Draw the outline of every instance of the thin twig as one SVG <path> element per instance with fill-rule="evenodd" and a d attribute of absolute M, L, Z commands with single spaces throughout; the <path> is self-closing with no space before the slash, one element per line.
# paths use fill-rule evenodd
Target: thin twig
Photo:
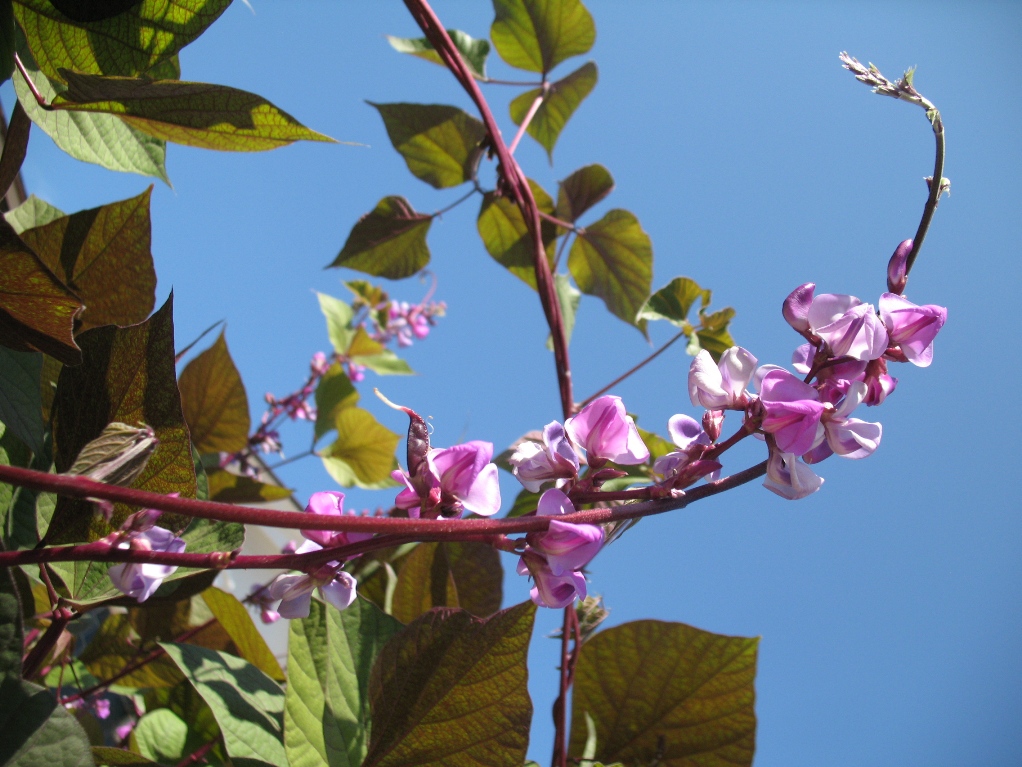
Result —
<path fill-rule="evenodd" d="M 522 121 L 512 141 L 508 147 L 508 152 L 513 155 L 521 139 L 524 135 L 533 118 L 544 101 L 546 94 L 545 86 L 538 95 L 534 99 Z"/>
<path fill-rule="evenodd" d="M 686 336 L 685 330 L 682 330 L 654 352 L 636 365 L 614 380 L 584 400 L 579 406 L 581 408 L 607 392 L 641 369 L 665 351 L 672 345 L 681 338 Z"/>

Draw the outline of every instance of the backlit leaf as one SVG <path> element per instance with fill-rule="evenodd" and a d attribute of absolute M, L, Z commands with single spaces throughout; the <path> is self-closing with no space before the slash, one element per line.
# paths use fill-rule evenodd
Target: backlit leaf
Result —
<path fill-rule="evenodd" d="M 121 672 L 130 664 L 137 662 L 145 656 L 138 646 L 138 637 L 127 614 L 111 615 L 100 625 L 100 629 L 79 658 L 91 674 L 98 679 L 108 679 Z M 136 688 L 171 687 L 179 683 L 183 677 L 176 667 L 165 656 L 161 656 L 145 664 L 118 680 L 119 685 Z"/>
<path fill-rule="evenodd" d="M 309 617 L 291 622 L 288 649 L 289 682 L 286 695 L 284 724 L 285 744 L 291 767 L 359 767 L 366 753 L 371 726 L 368 690 L 369 678 L 374 661 L 387 640 L 403 627 L 365 599 L 359 599 L 343 612 L 313 599 Z"/>
<path fill-rule="evenodd" d="M 266 765 L 289 767 L 282 740 L 284 692 L 273 680 L 253 665 L 231 655 L 187 644 L 160 643 L 166 652 L 211 709 L 220 727 L 229 757 L 236 767 L 260 767 Z"/>
<path fill-rule="evenodd" d="M 500 612 L 482 621 L 461 610 L 439 609 L 424 614 L 386 644 L 377 661 L 369 685 L 373 719 L 371 743 L 364 767 L 442 764 L 452 767 L 520 767 L 524 763 L 532 708 L 527 688 L 526 658 L 536 607 L 529 601 Z"/>
<path fill-rule="evenodd" d="M 335 422 L 338 436 L 334 442 L 320 453 L 328 472 L 340 484 L 346 487 L 355 486 L 369 488 L 389 487 L 394 485 L 389 473 L 396 468 L 395 452 L 401 437 L 378 423 L 371 413 L 359 407 L 349 407 L 338 411 Z"/>
<path fill-rule="evenodd" d="M 368 102 L 380 112 L 393 147 L 403 156 L 411 173 L 437 189 L 456 186 L 472 179 L 481 153 L 480 144 L 487 133 L 483 124 L 460 109 L 450 106 L 403 103 L 379 104 Z"/>
<path fill-rule="evenodd" d="M 0 345 L 0 421 L 15 434 L 37 455 L 45 451 L 43 445 L 45 426 L 43 422 L 40 392 L 40 383 L 43 355 L 36 352 L 16 352 Z"/>
<path fill-rule="evenodd" d="M 380 375 L 410 375 L 415 374 L 406 361 L 398 357 L 395 353 L 387 348 L 377 354 L 353 356 L 352 360 Z"/>
<path fill-rule="evenodd" d="M 715 361 L 719 361 L 724 351 L 736 344 L 728 329 L 731 320 L 735 314 L 735 309 L 728 307 L 708 315 L 700 311 L 701 327 L 695 334 L 700 348 L 708 351 Z"/>
<path fill-rule="evenodd" d="M 125 749 L 105 746 L 93 746 L 91 750 L 94 759 L 97 765 L 112 767 L 147 767 L 151 765 L 155 767 L 159 764 L 152 761 L 141 755 Z"/>
<path fill-rule="evenodd" d="M 574 112 L 595 86 L 597 81 L 597 67 L 593 62 L 589 62 L 563 79 L 551 84 L 544 99 L 531 120 L 526 130 L 546 150 L 551 163 L 553 149 L 562 130 Z M 522 93 L 510 103 L 510 114 L 513 121 L 520 126 L 536 97 L 542 92 L 539 88 Z"/>
<path fill-rule="evenodd" d="M 268 676 L 278 682 L 286 681 L 284 673 L 265 640 L 254 623 L 246 607 L 233 595 L 220 589 L 213 587 L 202 592 L 202 597 L 209 609 L 237 647 L 240 657 L 251 663 Z"/>
<path fill-rule="evenodd" d="M 5 218 L 19 235 L 26 230 L 34 227 L 38 227 L 51 222 L 66 215 L 64 212 L 47 202 L 33 195 L 30 196 L 20 205 L 4 214 Z"/>
<path fill-rule="evenodd" d="M 136 197 L 72 214 L 24 231 L 21 236 L 53 273 L 82 299 L 86 306 L 82 316 L 82 329 L 111 324 L 124 326 L 144 321 L 155 305 L 156 275 L 151 252 L 150 188 Z"/>
<path fill-rule="evenodd" d="M 341 355 L 346 355 L 355 336 L 355 331 L 349 326 L 355 314 L 348 303 L 323 293 L 316 293 L 323 314 L 326 320 L 328 336 L 336 352 Z"/>
<path fill-rule="evenodd" d="M 393 616 L 404 623 L 410 622 L 423 613 L 435 607 L 460 607 L 479 617 L 485 617 L 499 610 L 502 599 L 503 572 L 498 552 L 491 546 L 476 542 L 454 543 L 435 543 L 425 542 L 416 547 L 403 561 L 398 572 L 398 582 L 393 597 Z"/>
<path fill-rule="evenodd" d="M 73 321 L 83 308 L 82 302 L 48 269 L 42 261 L 18 236 L 4 219 L 0 224 L 0 344 L 18 351 L 42 351 L 70 366 L 80 364 L 83 355 L 72 334 Z"/>
<path fill-rule="evenodd" d="M 636 318 L 637 313 L 648 297 L 651 285 L 653 255 L 650 239 L 635 216 L 627 210 L 616 209 L 610 211 L 599 221 L 579 232 L 570 250 L 568 266 L 579 288 L 585 293 L 601 297 L 611 313 L 645 333 L 646 320 Z"/>
<path fill-rule="evenodd" d="M 707 307 L 711 297 L 711 291 L 702 288 L 694 281 L 685 277 L 676 277 L 666 286 L 653 293 L 638 312 L 638 319 L 659 320 L 664 319 L 679 327 L 685 327 L 689 312 L 697 300 L 702 307 Z"/>
<path fill-rule="evenodd" d="M 102 21 L 125 12 L 133 6 L 139 4 L 140 0 L 51 0 L 52 5 L 72 20 L 78 22 L 89 22 Z"/>
<path fill-rule="evenodd" d="M 71 712 L 57 702 L 52 692 L 46 688 L 9 676 L 0 683 L 0 763 L 7 767 L 94 767 L 87 734 Z"/>
<path fill-rule="evenodd" d="M 146 72 L 159 62 L 172 56 L 197 37 L 224 12 L 232 0 L 143 0 L 115 17 L 95 22 L 76 22 L 56 10 L 48 0 L 15 0 L 15 15 L 27 38 L 32 52 L 44 72 L 51 78 L 58 78 L 60 68 L 93 74 L 136 76 Z"/>
<path fill-rule="evenodd" d="M 493 0 L 496 17 L 491 27 L 491 38 L 499 55 L 511 66 L 530 71 L 547 73 L 565 59 L 588 52 L 594 43 L 596 31 L 591 14 L 579 0 Z"/>
<path fill-rule="evenodd" d="M 209 499 L 217 502 L 241 504 L 261 503 L 288 498 L 293 492 L 288 488 L 260 482 L 249 477 L 235 474 L 225 470 L 212 471 L 207 475 Z"/>
<path fill-rule="evenodd" d="M 477 229 L 487 251 L 495 260 L 534 289 L 536 288 L 532 240 L 520 210 L 516 203 L 506 197 L 489 192 L 484 196 L 477 222 Z M 541 225 L 541 235 L 546 248 L 548 261 L 552 264 L 554 257 L 554 244 L 557 234 L 556 226 L 544 221 Z M 553 213 L 553 200 L 537 183 L 528 180 L 539 210 L 549 214 Z"/>
<path fill-rule="evenodd" d="M 192 442 L 199 453 L 236 452 L 247 446 L 250 418 L 247 396 L 239 373 L 231 357 L 222 331 L 213 345 L 190 361 L 181 373 L 178 383 L 184 417 L 189 429 Z"/>
<path fill-rule="evenodd" d="M 556 213 L 557 218 L 573 223 L 592 207 L 609 195 L 614 188 L 614 181 L 608 170 L 600 164 L 592 164 L 578 169 L 559 183 Z"/>
<path fill-rule="evenodd" d="M 566 341 L 570 343 L 578 308 L 580 304 L 581 294 L 571 283 L 567 275 L 554 274 L 554 285 L 564 324 Z M 552 336 L 548 336 L 546 344 L 549 350 L 553 351 L 553 341 Z"/>
<path fill-rule="evenodd" d="M 460 30 L 450 29 L 447 32 L 455 46 L 468 66 L 470 72 L 477 78 L 486 80 L 485 63 L 490 50 L 490 43 L 484 39 L 475 39 Z M 399 52 L 413 55 L 436 64 L 443 65 L 443 61 L 427 38 L 400 38 L 388 35 L 387 39 L 391 46 Z"/>
<path fill-rule="evenodd" d="M 188 723 L 168 708 L 159 708 L 144 715 L 138 722 L 131 736 L 132 745 L 150 762 L 169 764 L 176 764 L 183 760 L 194 750 L 203 744 L 198 738 L 190 733 Z"/>
<path fill-rule="evenodd" d="M 316 418 L 314 434 L 316 440 L 335 428 L 336 414 L 342 409 L 356 405 L 360 396 L 347 375 L 340 363 L 334 362 L 320 379 L 315 392 Z"/>
<path fill-rule="evenodd" d="M 262 151 L 281 147 L 299 140 L 335 142 L 330 138 L 305 127 L 290 115 L 260 96 L 226 86 L 171 80 L 157 80 L 86 75 L 61 70 L 70 87 L 53 101 L 56 109 L 118 115 L 125 123 L 151 136 L 183 145 L 223 151 Z"/>
<path fill-rule="evenodd" d="M 372 275 L 395 279 L 401 279 L 417 273 L 429 263 L 430 255 L 426 239 L 433 217 L 415 212 L 405 198 L 397 196 L 389 196 L 382 199 L 374 210 L 360 218 L 351 231 L 342 249 L 330 266 L 351 268 Z"/>
<path fill-rule="evenodd" d="M 656 759 L 665 767 L 732 767 L 752 764 L 755 738 L 754 681 L 758 639 L 717 635 L 678 623 L 647 620 L 633 622 L 599 632 L 583 645 L 575 674 L 569 755 L 581 754 L 586 740 L 585 714 L 591 716 L 597 728 L 597 758 L 604 762 L 619 761 L 629 764 L 647 764 Z"/>

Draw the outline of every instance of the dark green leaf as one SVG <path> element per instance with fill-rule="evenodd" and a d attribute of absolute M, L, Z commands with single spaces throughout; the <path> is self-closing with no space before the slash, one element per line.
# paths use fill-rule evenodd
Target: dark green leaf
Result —
<path fill-rule="evenodd" d="M 575 674 L 570 748 L 568 754 L 581 754 L 586 740 L 585 714 L 595 721 L 598 743 L 596 757 L 605 762 L 618 760 L 628 764 L 647 764 L 657 758 L 664 767 L 686 767 L 697 764 L 707 767 L 731 767 L 752 764 L 756 722 L 753 708 L 757 639 L 717 635 L 678 623 L 647 620 L 629 623 L 600 632 L 583 645 Z"/>
<path fill-rule="evenodd" d="M 336 415 L 342 409 L 356 405 L 359 400 L 359 395 L 340 363 L 334 362 L 320 380 L 315 391 L 316 421 L 314 431 L 315 441 L 335 428 Z"/>
<path fill-rule="evenodd" d="M 320 454 L 327 470 L 339 484 L 346 487 L 355 486 L 372 489 L 395 486 L 389 475 L 397 467 L 395 453 L 400 437 L 376 421 L 372 414 L 361 408 L 353 406 L 339 410 L 334 421 L 339 437 Z"/>
<path fill-rule="evenodd" d="M 527 688 L 526 658 L 536 607 L 528 601 L 481 621 L 460 610 L 438 609 L 421 616 L 390 641 L 379 655 L 370 683 L 373 724 L 371 744 L 363 767 L 439 764 L 455 767 L 521 767 L 525 758 L 532 707 Z"/>
<path fill-rule="evenodd" d="M 592 164 L 578 169 L 559 183 L 556 218 L 573 223 L 588 210 L 609 195 L 614 188 L 614 181 L 608 170 L 600 164 Z"/>
<path fill-rule="evenodd" d="M 4 219 L 0 223 L 0 344 L 18 351 L 42 351 L 69 365 L 81 364 L 82 354 L 72 334 L 73 322 L 83 309 L 83 304 L 45 265 L 39 257 L 20 238 Z"/>
<path fill-rule="evenodd" d="M 209 609 L 237 647 L 240 657 L 251 663 L 272 679 L 279 682 L 285 681 L 284 673 L 265 640 L 254 623 L 246 607 L 234 596 L 213 586 L 202 593 L 202 597 Z"/>
<path fill-rule="evenodd" d="M 56 109 L 118 115 L 125 123 L 151 136 L 183 145 L 223 151 L 264 151 L 287 145 L 299 140 L 319 141 L 337 143 L 333 139 L 308 129 L 288 114 L 260 96 L 226 86 L 171 80 L 157 80 L 87 75 L 61 70 L 69 89 L 58 95 L 53 104 Z"/>
<path fill-rule="evenodd" d="M 236 452 L 247 446 L 250 423 L 248 400 L 240 374 L 230 355 L 223 331 L 215 343 L 192 360 L 182 371 L 178 383 L 184 417 L 189 429 L 192 442 L 199 453 Z"/>
<path fill-rule="evenodd" d="M 0 346 L 0 420 L 30 448 L 34 454 L 40 454 L 45 450 L 43 445 L 45 426 L 43 422 L 40 388 L 43 355 L 36 352 L 17 352 Z"/>
<path fill-rule="evenodd" d="M 174 364 L 172 298 L 146 322 L 126 328 L 106 327 L 96 328 L 79 335 L 85 359 L 81 367 L 63 367 L 58 382 L 55 404 L 55 464 L 58 471 L 66 471 L 72 464 L 83 446 L 98 436 L 109 423 L 117 421 L 131 425 L 147 424 L 153 428 L 160 443 L 141 475 L 131 486 L 163 494 L 178 492 L 182 497 L 195 498 L 196 484 L 187 429 L 182 414 Z M 113 527 L 92 511 L 90 503 L 61 498 L 51 523 L 48 541 L 52 543 L 92 540 L 107 534 L 121 524 L 129 509 L 118 504 L 113 520 Z M 163 514 L 160 525 L 178 532 L 192 520 L 173 514 Z"/>
<path fill-rule="evenodd" d="M 42 226 L 66 215 L 59 209 L 47 202 L 32 194 L 21 204 L 3 215 L 19 235 L 27 229 Z"/>
<path fill-rule="evenodd" d="M 411 173 L 437 189 L 456 186 L 472 179 L 481 154 L 480 144 L 487 133 L 483 124 L 460 109 L 450 106 L 403 103 L 379 104 L 368 102 L 380 112 L 393 147 L 403 156 Z"/>
<path fill-rule="evenodd" d="M 120 172 L 131 172 L 158 178 L 169 184 L 165 166 L 166 148 L 164 141 L 147 135 L 124 123 L 120 118 L 109 114 L 46 110 L 39 106 L 20 73 L 15 73 L 13 81 L 19 101 L 34 123 L 53 139 L 59 148 L 74 158 Z M 29 51 L 20 28 L 16 32 L 19 54 L 35 86 L 48 102 L 52 102 L 58 92 L 58 86 L 39 70 Z"/>
<path fill-rule="evenodd" d="M 44 72 L 51 78 L 58 78 L 61 68 L 92 74 L 132 76 L 141 75 L 163 60 L 171 57 L 196 38 L 223 13 L 232 0 L 144 0 L 115 17 L 91 23 L 72 20 L 54 8 L 48 0 L 15 0 L 15 15 L 26 36 L 33 54 Z"/>
<path fill-rule="evenodd" d="M 142 0 L 51 0 L 52 5 L 71 20 L 78 22 L 94 22 L 106 20 L 126 11 L 131 7 L 139 4 Z"/>
<path fill-rule="evenodd" d="M 76 213 L 24 231 L 21 236 L 53 273 L 82 299 L 86 305 L 80 330 L 111 324 L 124 326 L 141 322 L 149 315 L 155 304 L 156 275 L 151 252 L 150 188 L 136 197 Z"/>
<path fill-rule="evenodd" d="M 8 676 L 0 684 L 0 763 L 7 767 L 94 767 L 88 736 L 72 714 L 55 700 L 53 693 L 43 687 Z"/>
<path fill-rule="evenodd" d="M 571 283 L 567 275 L 554 274 L 554 285 L 564 324 L 566 341 L 570 343 L 578 308 L 580 304 L 581 294 Z M 546 344 L 549 350 L 553 350 L 553 338 L 549 335 Z"/>
<path fill-rule="evenodd" d="M 126 749 L 102 746 L 93 746 L 91 751 L 96 764 L 101 766 L 106 765 L 110 767 L 147 767 L 151 765 L 157 767 L 158 763 L 152 761 L 141 755 Z"/>
<path fill-rule="evenodd" d="M 563 79 L 556 82 L 549 86 L 545 97 L 532 118 L 526 130 L 546 151 L 551 162 L 553 149 L 562 130 L 574 112 L 595 86 L 597 81 L 597 67 L 593 62 L 589 62 Z M 520 95 L 510 103 L 510 114 L 513 121 L 518 125 L 522 123 L 537 96 L 543 91 L 535 88 Z"/>
<path fill-rule="evenodd" d="M 236 767 L 260 767 L 264 765 L 289 767 L 282 740 L 282 718 L 284 706 L 284 692 L 273 680 L 250 663 L 228 654 L 186 644 L 160 643 L 169 656 L 212 710 L 222 732 L 228 755 Z"/>
<path fill-rule="evenodd" d="M 478 79 L 486 79 L 485 67 L 486 59 L 490 50 L 490 43 L 484 39 L 475 39 L 460 30 L 448 29 L 448 34 L 467 65 L 470 72 Z M 391 46 L 399 52 L 413 55 L 436 64 L 443 65 L 443 61 L 427 38 L 400 38 L 388 35 L 387 39 Z"/>
<path fill-rule="evenodd" d="M 17 588 L 13 576 L 13 568 L 0 568 L 0 684 L 9 679 L 20 680 L 22 672 L 22 656 L 24 649 L 23 639 L 22 610 Z"/>
<path fill-rule="evenodd" d="M 46 530 L 56 502 L 55 494 L 0 483 L 0 538 L 5 546 L 11 549 L 25 549 L 35 547 Z M 47 434 L 41 453 L 33 455 L 28 447 L 0 421 L 0 464 L 16 466 L 46 472 L 51 470 L 51 442 Z"/>
<path fill-rule="evenodd" d="M 404 560 L 398 572 L 398 581 L 393 597 L 393 616 L 404 623 L 409 623 L 423 613 L 435 607 L 460 607 L 479 617 L 485 617 L 499 610 L 502 599 L 503 572 L 498 552 L 491 546 L 480 543 L 426 543 L 419 544 Z"/>
<path fill-rule="evenodd" d="M 429 263 L 430 255 L 426 239 L 433 217 L 415 212 L 404 197 L 390 196 L 382 199 L 374 210 L 360 218 L 351 231 L 342 249 L 330 266 L 351 268 L 371 275 L 395 279 L 401 279 L 417 273 Z"/>
<path fill-rule="evenodd" d="M 499 55 L 510 65 L 530 71 L 547 73 L 562 61 L 570 57 L 583 54 L 590 50 L 595 40 L 596 29 L 591 14 L 579 0 L 493 0 L 496 17 L 491 28 L 491 38 Z"/>
<path fill-rule="evenodd" d="M 371 726 L 368 687 L 374 661 L 387 640 L 401 629 L 401 625 L 364 599 L 359 599 L 343 612 L 313 599 L 309 617 L 291 622 L 288 655 L 289 678 L 285 704 L 284 729 L 285 746 L 291 767 L 360 767 L 367 750 Z"/>
<path fill-rule="evenodd" d="M 535 278 L 532 239 L 518 205 L 507 198 L 490 192 L 484 196 L 477 222 L 477 229 L 487 251 L 495 260 L 535 290 L 536 285 Z M 539 210 L 549 214 L 553 214 L 553 200 L 537 183 L 528 180 Z M 552 264 L 554 257 L 554 244 L 557 234 L 556 227 L 544 221 L 541 226 L 542 239 L 546 248 L 548 261 Z"/>
<path fill-rule="evenodd" d="M 138 645 L 138 635 L 127 614 L 109 615 L 79 658 L 91 674 L 98 679 L 108 679 L 123 671 L 127 665 L 138 661 L 141 657 Z M 179 683 L 182 677 L 176 666 L 162 655 L 118 680 L 120 686 L 138 688 L 171 687 Z"/>
<path fill-rule="evenodd" d="M 677 277 L 666 286 L 653 293 L 638 312 L 638 319 L 657 320 L 664 319 L 679 327 L 686 327 L 687 317 L 693 305 L 698 299 L 701 307 L 706 307 L 710 301 L 711 291 L 702 288 L 694 281 L 685 277 Z"/>
<path fill-rule="evenodd" d="M 579 288 L 585 293 L 601 297 L 611 313 L 645 333 L 646 321 L 635 316 L 648 297 L 651 285 L 653 255 L 650 239 L 635 216 L 627 210 L 616 209 L 610 211 L 596 223 L 579 232 L 570 250 L 568 266 Z"/>
<path fill-rule="evenodd" d="M 15 38 L 15 27 L 12 4 L 12 0 L 0 0 L 0 83 L 4 82 L 11 77 L 14 68 Z"/>
<path fill-rule="evenodd" d="M 207 475 L 209 499 L 218 502 L 240 504 L 248 504 L 268 502 L 287 498 L 292 494 L 291 490 L 285 487 L 260 482 L 249 477 L 238 475 L 225 470 L 214 470 Z"/>

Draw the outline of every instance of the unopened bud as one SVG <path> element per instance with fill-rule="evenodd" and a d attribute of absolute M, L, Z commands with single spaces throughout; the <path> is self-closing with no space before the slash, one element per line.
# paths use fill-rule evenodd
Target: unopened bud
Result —
<path fill-rule="evenodd" d="M 721 434 L 725 414 L 723 410 L 706 410 L 702 418 L 702 427 L 712 443 L 715 443 Z"/>
<path fill-rule="evenodd" d="M 803 335 L 809 332 L 810 328 L 808 320 L 808 313 L 809 307 L 813 300 L 815 287 L 815 283 L 805 283 L 792 291 L 784 301 L 782 307 L 782 313 L 785 319 L 792 328 Z"/>
<path fill-rule="evenodd" d="M 903 294 L 907 281 L 907 259 L 913 247 L 913 239 L 907 239 L 898 245 L 889 262 L 887 273 L 887 283 L 889 292 L 899 295 Z"/>
<path fill-rule="evenodd" d="M 161 515 L 161 511 L 154 509 L 145 509 L 128 516 L 122 525 L 121 530 L 129 532 L 147 532 L 153 527 Z M 174 492 L 173 496 L 177 496 L 179 494 Z"/>
<path fill-rule="evenodd" d="M 98 437 L 85 445 L 66 474 L 81 476 L 100 482 L 117 485 L 128 486 L 141 474 L 159 443 L 152 428 L 144 424 L 136 428 L 117 421 L 108 425 Z"/>

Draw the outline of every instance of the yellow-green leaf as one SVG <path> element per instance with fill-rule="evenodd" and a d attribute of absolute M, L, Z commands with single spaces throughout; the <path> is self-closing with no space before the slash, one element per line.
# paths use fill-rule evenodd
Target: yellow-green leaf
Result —
<path fill-rule="evenodd" d="M 704 309 L 711 299 L 711 291 L 702 288 L 694 281 L 685 277 L 676 277 L 666 286 L 653 293 L 638 312 L 638 319 L 659 320 L 664 319 L 679 327 L 684 327 L 687 322 L 687 316 L 697 300 Z"/>
<path fill-rule="evenodd" d="M 215 470 L 208 473 L 209 499 L 217 502 L 241 504 L 261 503 L 287 498 L 293 493 L 290 489 L 257 481 L 245 476 L 240 476 L 224 470 Z"/>
<path fill-rule="evenodd" d="M 401 279 L 417 273 L 429 263 L 430 255 L 426 240 L 433 216 L 417 213 L 405 198 L 398 196 L 389 196 L 381 199 L 374 210 L 362 216 L 352 229 L 342 249 L 330 266 L 351 268 L 371 275 L 395 279 Z"/>
<path fill-rule="evenodd" d="M 144 78 L 109 77 L 79 74 L 62 69 L 69 88 L 54 100 L 54 107 L 62 110 L 114 114 L 130 125 L 151 136 L 183 145 L 223 151 L 264 151 L 284 146 L 299 140 L 334 142 L 331 138 L 311 130 L 261 96 L 227 86 L 171 80 L 150 81 Z"/>
<path fill-rule="evenodd" d="M 340 363 L 334 362 L 319 381 L 315 394 L 316 412 L 316 421 L 314 429 L 314 435 L 316 440 L 335 428 L 336 418 L 337 413 L 344 408 L 356 405 L 360 396 L 347 375 Z"/>
<path fill-rule="evenodd" d="M 475 78 L 486 80 L 485 63 L 490 50 L 490 43 L 484 39 L 475 39 L 464 32 L 454 29 L 448 29 L 448 34 L 467 65 L 469 70 Z M 443 65 L 443 61 L 427 38 L 400 38 L 388 35 L 387 40 L 396 51 L 412 55 L 433 63 Z"/>
<path fill-rule="evenodd" d="M 487 251 L 495 260 L 534 289 L 536 288 L 532 239 L 520 210 L 516 203 L 506 197 L 490 192 L 484 196 L 477 222 L 477 229 Z M 537 183 L 528 180 L 539 210 L 549 214 L 553 213 L 553 200 Z M 557 234 L 557 227 L 544 221 L 541 226 L 541 233 L 551 266 L 554 258 L 554 244 Z"/>
<path fill-rule="evenodd" d="M 236 646 L 240 656 L 261 670 L 271 678 L 279 682 L 285 681 L 286 677 L 278 662 L 254 623 L 246 607 L 234 596 L 216 587 L 212 587 L 201 593 L 204 601 Z"/>
<path fill-rule="evenodd" d="M 329 473 L 340 485 L 373 488 L 394 486 L 389 474 L 396 468 L 395 452 L 401 437 L 378 423 L 371 413 L 358 407 L 347 407 L 337 413 L 335 424 L 338 434 L 337 439 L 320 454 Z"/>
<path fill-rule="evenodd" d="M 573 113 L 597 84 L 597 67 L 593 62 L 589 62 L 563 79 L 556 82 L 549 86 L 546 95 L 531 120 L 526 130 L 546 151 L 551 162 L 553 149 L 561 132 Z M 513 121 L 520 126 L 537 96 L 542 92 L 539 88 L 522 93 L 510 103 L 510 114 Z"/>
<path fill-rule="evenodd" d="M 579 0 L 492 0 L 496 16 L 491 28 L 491 38 L 499 55 L 511 66 L 530 71 L 546 73 L 567 58 L 588 52 L 594 43 L 596 31 L 592 16 Z"/>
<path fill-rule="evenodd" d="M 223 331 L 216 342 L 190 362 L 181 373 L 178 383 L 185 420 L 188 426 L 192 442 L 199 453 L 237 452 L 247 445 L 250 419 L 247 397 L 240 375 L 230 355 Z"/>
<path fill-rule="evenodd" d="M 64 212 L 47 202 L 32 194 L 21 204 L 3 215 L 19 235 L 26 230 L 47 224 L 66 215 Z"/>
<path fill-rule="evenodd" d="M 614 188 L 614 181 L 608 170 L 600 164 L 592 164 L 578 169 L 566 178 L 559 182 L 556 216 L 561 219 L 573 223 L 592 207 L 609 195 Z"/>

